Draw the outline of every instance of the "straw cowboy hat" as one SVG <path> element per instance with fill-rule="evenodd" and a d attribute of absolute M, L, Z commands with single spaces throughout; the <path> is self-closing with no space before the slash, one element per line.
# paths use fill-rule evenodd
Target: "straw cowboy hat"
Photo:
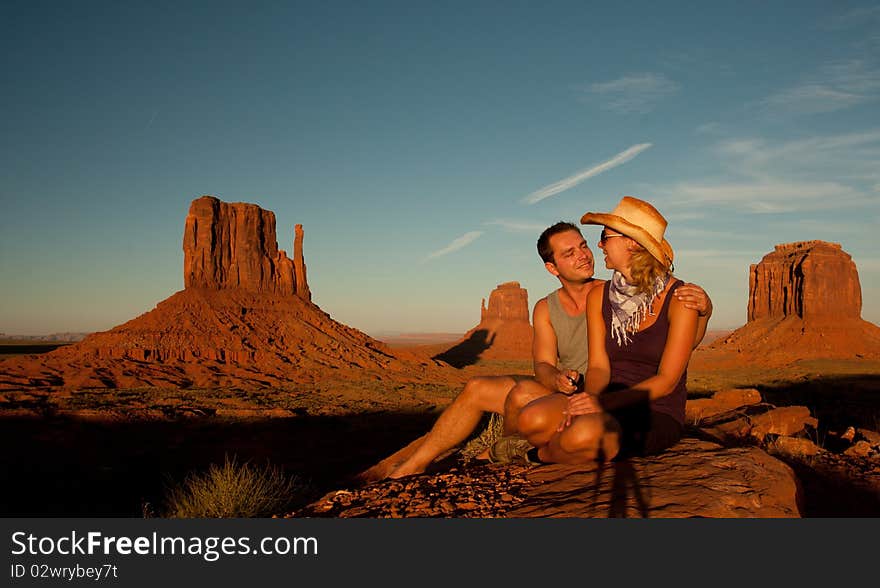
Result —
<path fill-rule="evenodd" d="M 671 246 L 664 238 L 667 221 L 652 205 L 645 201 L 629 196 L 624 196 L 614 210 L 610 213 L 586 212 L 580 220 L 581 224 L 603 225 L 615 230 L 631 238 L 642 246 L 667 268 L 671 268 L 673 262 L 674 254 Z"/>

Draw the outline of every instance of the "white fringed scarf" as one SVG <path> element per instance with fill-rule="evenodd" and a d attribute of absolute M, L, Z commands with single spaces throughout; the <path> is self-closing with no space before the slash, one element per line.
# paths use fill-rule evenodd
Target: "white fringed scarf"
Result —
<path fill-rule="evenodd" d="M 638 292 L 637 286 L 629 284 L 620 272 L 614 270 L 609 287 L 609 299 L 611 310 L 611 328 L 612 336 L 620 346 L 627 345 L 630 341 L 629 333 L 633 333 L 637 331 L 641 323 L 649 313 L 653 314 L 652 306 L 655 299 L 665 288 L 671 275 L 667 274 L 656 279 L 651 292 Z"/>

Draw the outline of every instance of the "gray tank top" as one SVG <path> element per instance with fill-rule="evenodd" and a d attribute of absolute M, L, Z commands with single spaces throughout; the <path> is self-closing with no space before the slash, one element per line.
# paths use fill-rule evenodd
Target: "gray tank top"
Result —
<path fill-rule="evenodd" d="M 588 357 L 588 345 L 585 312 L 573 317 L 568 315 L 562 306 L 558 297 L 560 291 L 556 290 L 547 296 L 550 321 L 556 335 L 558 351 L 558 362 L 557 367 L 561 369 L 572 369 L 582 374 L 586 372 Z"/>

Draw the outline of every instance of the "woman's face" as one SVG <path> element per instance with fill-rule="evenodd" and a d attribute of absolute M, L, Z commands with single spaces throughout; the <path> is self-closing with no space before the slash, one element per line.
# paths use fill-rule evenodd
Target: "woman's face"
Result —
<path fill-rule="evenodd" d="M 631 255 L 631 249 L 632 242 L 630 238 L 608 227 L 603 227 L 598 246 L 603 251 L 605 258 L 605 265 L 607 269 L 622 271 L 628 268 Z"/>

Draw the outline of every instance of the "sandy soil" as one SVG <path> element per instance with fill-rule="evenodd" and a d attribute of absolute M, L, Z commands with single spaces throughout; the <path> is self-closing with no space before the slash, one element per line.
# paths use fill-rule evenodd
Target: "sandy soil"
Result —
<path fill-rule="evenodd" d="M 457 393 L 467 378 L 478 374 L 531 373 L 529 361 L 482 361 L 463 369 L 447 368 L 445 380 L 429 384 L 409 383 L 391 384 L 367 378 L 362 381 L 325 381 L 311 387 L 249 391 L 229 389 L 140 389 L 63 392 L 48 390 L 8 391 L 0 395 L 1 441 L 4 448 L 0 463 L 8 482 L 2 487 L 2 516 L 142 516 L 145 508 L 155 510 L 161 503 L 165 486 L 234 454 L 239 460 L 267 461 L 308 482 L 313 490 L 303 501 L 344 484 L 350 478 L 428 430 L 439 412 Z M 701 396 L 729 387 L 757 387 L 768 401 L 779 406 L 799 404 L 808 406 L 825 430 L 853 425 L 880 430 L 880 361 L 796 362 L 783 368 L 764 368 L 737 363 L 736 358 L 702 350 L 695 353 L 689 372 L 691 396 Z M 813 511 L 825 517 L 828 507 L 816 504 Z M 427 353 L 417 345 L 412 352 Z"/>

